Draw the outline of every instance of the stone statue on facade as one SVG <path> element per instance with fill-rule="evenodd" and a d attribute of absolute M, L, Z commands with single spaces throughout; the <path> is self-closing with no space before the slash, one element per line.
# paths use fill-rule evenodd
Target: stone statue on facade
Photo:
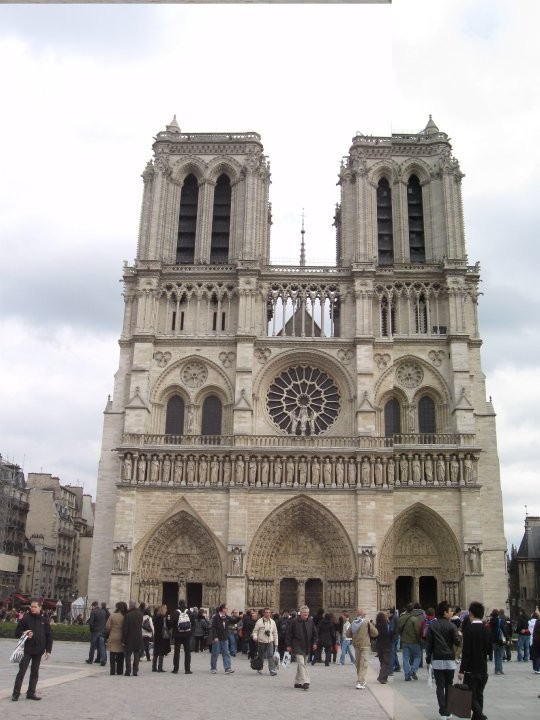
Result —
<path fill-rule="evenodd" d="M 436 474 L 437 480 L 439 484 L 443 484 L 445 481 L 445 463 L 443 458 L 440 455 L 436 463 Z"/>
<path fill-rule="evenodd" d="M 165 485 L 170 483 L 171 469 L 171 464 L 169 455 L 166 455 L 163 462 L 163 470 L 162 481 Z"/>
<path fill-rule="evenodd" d="M 314 458 L 311 464 L 311 485 L 315 487 L 319 486 L 320 480 L 320 467 L 318 459 Z"/>
<path fill-rule="evenodd" d="M 127 453 L 124 459 L 124 480 L 129 481 L 132 479 L 133 465 L 131 453 Z"/>
<path fill-rule="evenodd" d="M 216 456 L 212 456 L 212 459 L 210 465 L 210 485 L 215 487 L 218 483 L 219 471 L 219 464 Z"/>
<path fill-rule="evenodd" d="M 374 554 L 372 548 L 363 548 L 361 553 L 362 557 L 361 571 L 361 575 L 366 576 L 373 576 L 374 568 Z"/>
<path fill-rule="evenodd" d="M 182 476 L 183 470 L 182 465 L 182 461 L 181 457 L 177 456 L 175 460 L 174 467 L 174 483 L 180 485 L 182 481 Z"/>
<path fill-rule="evenodd" d="M 458 483 L 459 475 L 459 463 L 455 455 L 452 455 L 450 466 L 450 473 L 451 481 L 454 485 Z"/>
<path fill-rule="evenodd" d="M 381 459 L 377 457 L 374 468 L 375 482 L 375 486 L 381 487 L 383 484 L 383 467 L 381 463 Z"/>
<path fill-rule="evenodd" d="M 421 484 L 421 464 L 418 458 L 418 455 L 415 455 L 412 464 L 412 475 L 414 484 Z"/>
<path fill-rule="evenodd" d="M 424 464 L 425 482 L 429 485 L 433 483 L 433 464 L 431 458 L 427 457 Z"/>
<path fill-rule="evenodd" d="M 243 554 L 241 548 L 237 547 L 234 547 L 231 552 L 231 575 L 241 575 L 243 571 Z"/>
<path fill-rule="evenodd" d="M 480 550 L 477 545 L 473 545 L 468 548 L 467 553 L 468 564 L 469 572 L 472 574 L 477 574 L 481 572 L 481 554 Z"/>
<path fill-rule="evenodd" d="M 470 455 L 468 453 L 464 460 L 464 478 L 466 484 L 471 484 L 473 481 L 473 463 Z"/>
<path fill-rule="evenodd" d="M 116 572 L 122 573 L 127 571 L 128 550 L 127 546 L 122 544 L 115 548 L 113 552 L 113 570 Z"/>
<path fill-rule="evenodd" d="M 405 456 L 401 456 L 399 463 L 400 469 L 400 480 L 402 485 L 408 485 L 408 461 Z"/>
<path fill-rule="evenodd" d="M 361 465 L 361 482 L 363 487 L 369 487 L 370 483 L 370 468 L 368 460 L 364 458 Z"/>

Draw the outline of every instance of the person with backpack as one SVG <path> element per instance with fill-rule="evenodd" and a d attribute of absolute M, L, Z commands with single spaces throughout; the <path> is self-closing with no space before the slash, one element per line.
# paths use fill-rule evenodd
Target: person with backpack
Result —
<path fill-rule="evenodd" d="M 169 622 L 169 627 L 174 644 L 173 663 L 173 668 L 172 673 L 177 674 L 179 670 L 180 649 L 183 645 L 184 651 L 184 668 L 185 674 L 192 674 L 191 667 L 191 635 L 194 629 L 195 617 L 193 613 L 187 608 L 185 600 L 181 599 L 178 604 L 178 609 L 174 611 Z"/>
<path fill-rule="evenodd" d="M 150 609 L 146 607 L 142 602 L 139 608 L 143 614 L 142 632 L 143 642 L 143 649 L 140 656 L 141 660 L 145 656 L 148 663 L 151 659 L 150 652 L 150 643 L 154 635 L 154 627 L 152 618 L 150 613 Z"/>
<path fill-rule="evenodd" d="M 500 616 L 498 609 L 493 609 L 487 624 L 492 636 L 493 655 L 495 670 L 495 675 L 503 675 L 503 659 L 505 652 L 505 646 L 506 640 L 504 634 L 504 621 Z"/>
<path fill-rule="evenodd" d="M 420 629 L 423 617 L 421 609 L 414 607 L 412 603 L 409 603 L 405 612 L 400 615 L 398 622 L 398 632 L 401 640 L 402 652 L 402 664 L 405 681 L 418 680 L 417 673 L 420 664 L 422 652 L 420 643 L 421 635 Z"/>
<path fill-rule="evenodd" d="M 451 623 L 452 611 L 447 601 L 441 601 L 437 607 L 437 614 L 426 627 L 425 638 L 426 664 L 432 667 L 436 688 L 436 692 L 439 708 L 439 715 L 446 720 L 450 717 L 447 707 L 449 689 L 453 683 L 456 668 L 455 647 L 461 645 L 461 638 L 455 624 Z"/>

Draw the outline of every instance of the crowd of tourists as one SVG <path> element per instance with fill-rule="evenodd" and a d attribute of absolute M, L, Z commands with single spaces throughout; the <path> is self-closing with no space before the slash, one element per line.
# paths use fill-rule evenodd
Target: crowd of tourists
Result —
<path fill-rule="evenodd" d="M 483 693 L 488 677 L 488 661 L 494 661 L 494 675 L 504 675 L 503 662 L 512 660 L 512 636 L 517 633 L 517 662 L 532 662 L 534 672 L 540 675 L 540 614 L 536 611 L 531 618 L 522 610 L 514 625 L 502 610 L 493 610 L 486 618 L 484 606 L 474 601 L 466 612 L 443 601 L 434 609 L 423 610 L 418 603 L 409 605 L 399 614 L 394 608 L 379 611 L 372 620 L 361 607 L 352 617 L 344 610 L 337 618 L 321 609 L 312 615 L 308 607 L 273 614 L 270 608 L 239 611 L 223 603 L 210 615 L 204 608 L 188 608 L 181 599 L 173 612 L 165 605 L 150 609 L 142 603 L 118 601 L 111 613 L 105 603 L 93 602 L 89 618 L 90 642 L 87 664 L 108 665 L 110 676 L 138 676 L 141 661 L 151 662 L 151 672 L 166 672 L 166 658 L 172 654 L 172 673 L 180 672 L 180 658 L 183 651 L 183 673 L 192 675 L 191 654 L 209 652 L 210 673 L 217 674 L 220 655 L 225 674 L 234 674 L 232 658 L 245 654 L 255 672 L 262 673 L 266 662 L 270 676 L 276 676 L 280 663 L 296 662 L 294 688 L 308 690 L 310 686 L 309 668 L 316 664 L 342 666 L 346 663 L 354 664 L 356 672 L 355 687 L 360 690 L 366 689 L 366 676 L 370 654 L 375 652 L 379 660 L 378 682 L 384 685 L 393 674 L 402 670 L 405 682 L 418 680 L 418 670 L 425 665 L 434 679 L 440 717 L 449 718 L 448 696 L 456 671 L 473 692 L 472 720 L 483 720 Z M 38 601 L 33 601 L 29 611 L 18 619 L 16 635 L 27 637 L 12 696 L 17 701 L 28 665 L 31 669 L 27 698 L 37 700 L 36 689 L 40 660 L 52 652 L 52 636 L 49 620 Z"/>

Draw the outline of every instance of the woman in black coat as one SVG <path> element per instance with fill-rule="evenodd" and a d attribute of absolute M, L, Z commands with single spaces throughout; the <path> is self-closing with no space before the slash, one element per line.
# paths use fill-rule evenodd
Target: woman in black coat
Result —
<path fill-rule="evenodd" d="M 386 684 L 390 670 L 390 666 L 392 650 L 392 635 L 389 628 L 389 622 L 386 613 L 381 611 L 377 614 L 375 624 L 378 634 L 376 641 L 376 650 L 380 663 L 380 670 L 377 680 L 382 684 Z"/>
<path fill-rule="evenodd" d="M 336 641 L 336 633 L 332 617 L 330 613 L 326 613 L 320 621 L 318 625 L 319 648 L 313 661 L 313 664 L 322 660 L 322 647 L 325 651 L 325 666 L 329 667 L 331 657 L 333 653 L 333 648 Z"/>
<path fill-rule="evenodd" d="M 152 666 L 152 672 L 164 672 L 163 667 L 163 662 L 164 656 L 168 655 L 171 651 L 170 634 L 168 627 L 167 605 L 163 605 L 158 609 L 154 619 L 154 640 Z"/>

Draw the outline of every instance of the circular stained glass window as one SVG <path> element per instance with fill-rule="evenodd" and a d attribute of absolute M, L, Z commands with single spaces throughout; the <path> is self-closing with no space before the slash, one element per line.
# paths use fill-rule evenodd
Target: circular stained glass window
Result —
<path fill-rule="evenodd" d="M 292 435 L 305 436 L 321 434 L 335 422 L 340 410 L 340 396 L 335 383 L 327 374 L 318 369 L 305 365 L 300 365 L 283 371 L 272 383 L 267 394 L 267 405 L 269 413 L 273 421 L 278 428 Z"/>

